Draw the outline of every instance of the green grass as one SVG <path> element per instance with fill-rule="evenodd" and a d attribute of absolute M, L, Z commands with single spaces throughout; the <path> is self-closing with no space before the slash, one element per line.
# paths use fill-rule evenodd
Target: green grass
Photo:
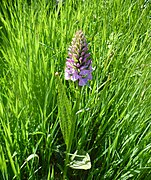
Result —
<path fill-rule="evenodd" d="M 79 106 L 79 113 L 75 116 L 76 120 L 75 135 L 72 144 L 71 153 L 74 153 L 76 149 L 82 149 L 90 154 L 92 166 L 91 170 L 74 170 L 70 168 L 67 169 L 67 179 L 84 179 L 128 180 L 132 179 L 145 180 L 151 180 L 151 28 L 151 6 L 150 1 L 136 0 L 135 1 L 129 0 L 124 1 L 116 0 L 99 1 L 81 0 L 66 0 L 55 7 L 55 1 L 40 0 L 28 2 L 21 0 L 17 0 L 13 3 L 7 3 L 3 0 L 0 6 L 0 89 L 0 179 L 4 180 L 21 179 L 19 180 L 30 179 L 37 180 L 62 179 L 65 168 L 64 164 L 65 156 L 65 145 L 59 124 L 56 82 L 55 72 L 59 72 L 67 94 L 71 91 L 69 83 L 64 81 L 64 70 L 68 47 L 74 34 L 77 30 L 82 29 L 86 36 L 93 61 L 93 79 L 90 83 L 90 89 L 88 86 L 82 87 Z M 66 106 L 63 102 L 61 106 Z"/>

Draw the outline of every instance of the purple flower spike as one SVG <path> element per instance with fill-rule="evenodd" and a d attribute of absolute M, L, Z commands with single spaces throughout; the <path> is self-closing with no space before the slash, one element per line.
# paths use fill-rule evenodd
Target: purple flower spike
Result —
<path fill-rule="evenodd" d="M 78 31 L 77 31 L 73 39 L 72 40 L 71 45 L 68 50 L 68 57 L 66 60 L 65 75 L 65 79 L 67 80 L 78 81 L 79 85 L 79 86 L 83 86 L 87 84 L 88 80 L 92 80 L 92 61 L 90 57 L 90 53 L 88 51 L 88 44 L 86 43 L 86 39 L 82 31 L 80 30 Z"/>

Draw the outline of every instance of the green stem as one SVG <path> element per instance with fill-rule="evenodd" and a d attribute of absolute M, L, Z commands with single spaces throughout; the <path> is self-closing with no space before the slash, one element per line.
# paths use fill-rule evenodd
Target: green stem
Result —
<path fill-rule="evenodd" d="M 76 84 L 74 89 L 73 89 L 75 92 L 75 103 L 73 107 L 72 115 L 73 121 L 71 129 L 71 134 L 69 142 L 69 146 L 67 148 L 66 154 L 65 165 L 63 177 L 63 180 L 65 180 L 67 175 L 68 166 L 67 166 L 69 162 L 69 154 L 71 150 L 72 143 L 74 136 L 75 129 L 76 123 L 76 113 L 79 109 L 81 96 L 80 90 L 82 89 L 77 85 L 79 84 Z"/>

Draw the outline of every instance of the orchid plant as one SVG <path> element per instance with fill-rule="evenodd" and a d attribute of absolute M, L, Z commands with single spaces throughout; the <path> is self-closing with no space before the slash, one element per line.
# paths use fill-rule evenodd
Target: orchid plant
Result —
<path fill-rule="evenodd" d="M 71 150 L 72 142 L 74 137 L 74 133 L 76 125 L 76 119 L 75 121 L 76 113 L 79 109 L 80 98 L 79 96 L 81 88 L 79 87 L 87 85 L 89 80 L 92 80 L 92 59 L 90 58 L 90 54 L 88 51 L 88 45 L 86 41 L 86 39 L 82 30 L 78 30 L 80 31 L 77 31 L 68 50 L 68 58 L 66 59 L 65 72 L 65 80 L 70 80 L 74 82 L 79 82 L 74 85 L 75 88 L 74 91 L 76 95 L 75 103 L 73 107 L 72 105 L 66 94 L 66 91 L 59 77 L 60 76 L 57 76 L 58 92 L 58 105 L 59 121 L 61 129 L 66 146 L 66 158 L 65 162 L 64 179 L 66 178 L 67 169 L 67 165 L 68 166 L 74 169 L 89 169 L 91 168 L 91 164 L 90 157 L 87 153 L 83 151 L 83 153 L 79 154 L 77 148 L 74 154 L 71 154 Z M 62 102 L 64 102 L 65 106 L 62 105 Z M 80 91 L 75 91 L 78 89 Z M 81 158 L 81 160 L 78 159 Z"/>

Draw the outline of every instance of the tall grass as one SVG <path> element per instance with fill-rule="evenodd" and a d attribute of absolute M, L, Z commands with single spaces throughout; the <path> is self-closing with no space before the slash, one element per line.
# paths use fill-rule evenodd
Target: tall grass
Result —
<path fill-rule="evenodd" d="M 81 89 L 81 96 L 79 110 L 76 116 L 77 123 L 76 127 L 75 136 L 72 143 L 72 153 L 77 149 L 82 149 L 89 153 L 93 167 L 89 170 L 74 170 L 68 167 L 67 179 L 113 179 L 122 179 L 120 180 L 133 179 L 147 180 L 151 179 L 151 81 L 151 37 L 150 2 L 141 0 L 132 1 L 128 0 L 124 1 L 114 0 L 101 1 L 77 0 L 68 0 L 61 2 L 56 5 L 55 1 L 28 1 L 17 0 L 13 2 L 3 0 L 1 4 L 0 21 L 1 25 L 0 30 L 1 43 L 0 48 L 0 120 L 0 177 L 5 180 L 18 179 L 62 179 L 64 170 L 65 145 L 59 124 L 58 115 L 56 81 L 55 72 L 59 72 L 67 93 L 68 94 L 70 90 L 68 82 L 64 82 L 64 67 L 67 55 L 67 50 L 73 36 L 78 29 L 82 29 L 86 36 L 93 59 L 93 79 L 90 83 L 90 87 L 86 86 Z M 63 102 L 61 106 L 66 106 Z"/>

